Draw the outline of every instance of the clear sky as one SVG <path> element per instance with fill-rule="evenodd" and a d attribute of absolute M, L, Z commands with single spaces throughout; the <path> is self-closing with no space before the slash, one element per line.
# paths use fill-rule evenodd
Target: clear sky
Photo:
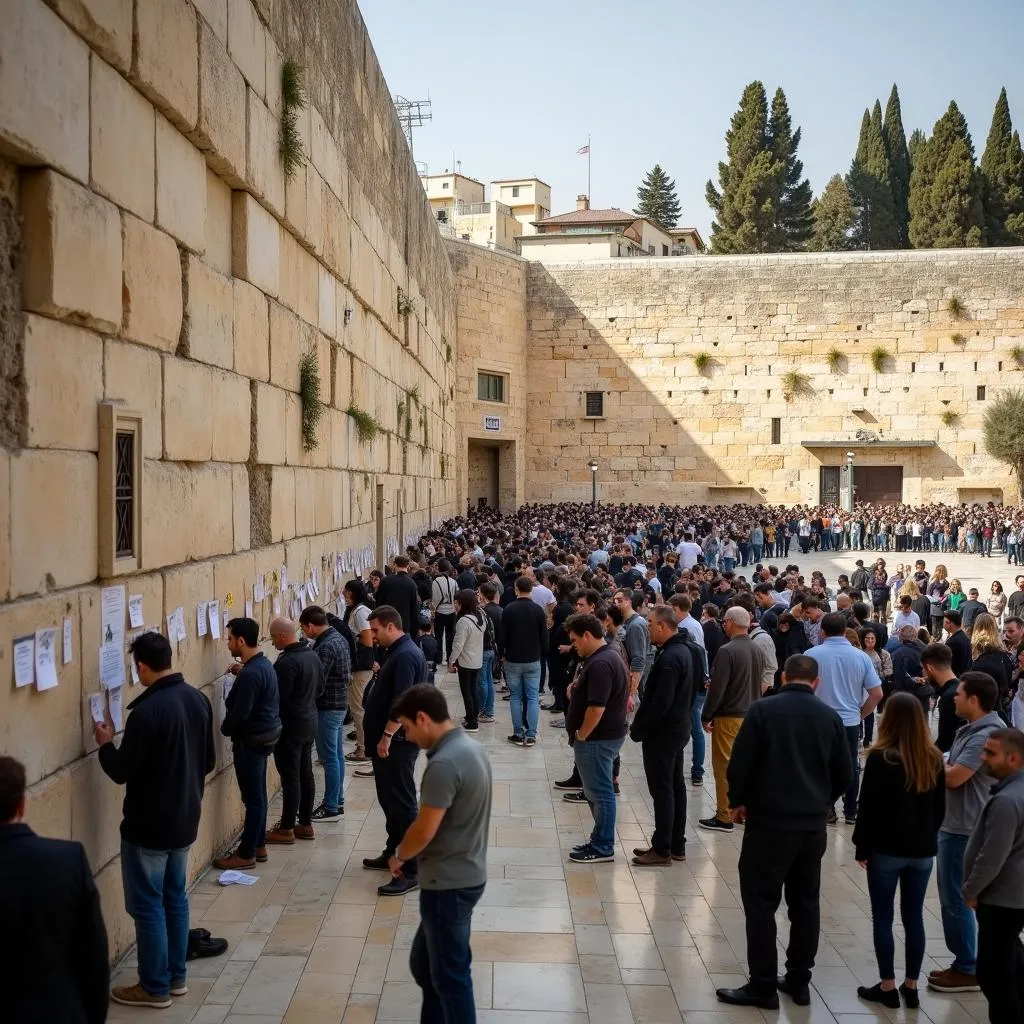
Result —
<path fill-rule="evenodd" d="M 586 190 L 587 160 L 575 152 L 592 135 L 592 205 L 632 209 L 643 173 L 659 162 L 675 180 L 682 206 L 681 225 L 696 225 L 707 241 L 712 215 L 705 201 L 705 184 L 725 157 L 724 134 L 746 83 L 760 78 L 770 96 L 780 84 L 787 96 L 795 125 L 804 129 L 800 155 L 816 194 L 834 173 L 847 171 L 856 145 L 863 109 L 879 98 L 884 106 L 893 81 L 898 84 L 907 134 L 919 126 L 928 132 L 953 98 L 966 116 L 980 160 L 999 88 L 1006 85 L 1015 127 L 1024 127 L 1024 0 L 859 0 L 855 3 L 832 0 L 720 0 L 716 4 L 671 0 L 531 0 L 430 3 L 423 0 L 362 0 L 361 9 L 392 94 L 432 99 L 433 121 L 415 132 L 415 156 L 437 174 L 461 160 L 461 172 L 481 180 L 535 175 L 553 186 L 553 213 L 574 209 L 576 194 Z"/>

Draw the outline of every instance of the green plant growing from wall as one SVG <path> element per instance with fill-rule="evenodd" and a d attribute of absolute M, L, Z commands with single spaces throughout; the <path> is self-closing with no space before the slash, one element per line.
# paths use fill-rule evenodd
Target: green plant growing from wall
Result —
<path fill-rule="evenodd" d="M 882 373 L 891 356 L 888 350 L 881 346 L 876 346 L 871 352 L 869 357 L 872 368 L 876 373 Z"/>
<path fill-rule="evenodd" d="M 306 159 L 298 126 L 299 114 L 306 104 L 303 80 L 304 76 L 304 67 L 294 59 L 288 58 L 282 63 L 281 80 L 282 106 L 280 121 L 279 149 L 286 179 L 291 180 L 298 169 L 304 165 Z"/>
<path fill-rule="evenodd" d="M 941 415 L 941 420 L 944 425 L 948 427 L 954 426 L 959 420 L 959 413 L 954 410 L 946 408 Z"/>
<path fill-rule="evenodd" d="M 380 431 L 379 425 L 372 415 L 360 409 L 354 405 L 350 405 L 346 410 L 346 414 L 352 419 L 355 425 L 358 438 L 361 443 L 371 443 Z"/>
<path fill-rule="evenodd" d="M 840 370 L 846 357 L 844 352 L 837 347 L 832 347 L 827 354 L 826 359 L 829 370 L 834 373 Z"/>
<path fill-rule="evenodd" d="M 967 341 L 966 335 L 960 332 L 956 332 L 951 335 L 950 341 L 957 345 L 965 345 Z"/>
<path fill-rule="evenodd" d="M 445 454 L 441 454 L 439 459 L 440 467 L 440 474 L 442 479 L 447 478 L 447 458 Z"/>
<path fill-rule="evenodd" d="M 954 294 L 947 300 L 946 307 L 948 313 L 953 320 L 962 320 L 967 318 L 967 311 L 965 305 L 958 296 Z"/>
<path fill-rule="evenodd" d="M 445 361 L 450 364 L 452 360 L 452 349 L 450 343 L 446 339 L 442 339 L 444 344 L 445 354 Z"/>
<path fill-rule="evenodd" d="M 410 297 L 399 287 L 397 295 L 397 312 L 399 317 L 406 318 L 415 313 L 415 300 Z"/>
<path fill-rule="evenodd" d="M 1024 368 L 1024 346 L 1016 345 L 1010 351 L 1011 358 L 1018 369 Z"/>
<path fill-rule="evenodd" d="M 401 430 L 402 423 L 406 410 L 406 404 L 403 398 L 399 397 L 397 400 L 396 413 L 396 429 Z"/>
<path fill-rule="evenodd" d="M 702 374 L 710 371 L 712 364 L 712 356 L 708 353 L 703 351 L 695 354 L 693 358 L 694 365 L 697 371 Z"/>
<path fill-rule="evenodd" d="M 786 401 L 790 401 L 793 397 L 812 393 L 811 380 L 807 374 L 796 370 L 791 370 L 783 375 L 782 380 L 783 395 Z"/>
<path fill-rule="evenodd" d="M 410 401 L 419 407 L 420 402 L 420 393 L 418 384 L 415 384 L 407 390 L 407 394 Z"/>
<path fill-rule="evenodd" d="M 319 362 L 316 351 L 312 349 L 301 354 L 299 368 L 300 372 L 299 393 L 301 408 L 301 426 L 303 446 L 304 451 L 308 452 L 318 447 L 317 427 L 323 415 L 324 407 L 321 397 L 321 380 Z"/>

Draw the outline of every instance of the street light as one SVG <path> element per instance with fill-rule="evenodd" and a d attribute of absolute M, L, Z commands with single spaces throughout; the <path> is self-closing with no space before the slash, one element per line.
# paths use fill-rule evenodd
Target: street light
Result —
<path fill-rule="evenodd" d="M 846 452 L 847 466 L 847 511 L 851 514 L 854 510 L 854 452 L 850 451 Z"/>
<path fill-rule="evenodd" d="M 592 508 L 596 513 L 597 507 L 596 475 L 598 468 L 598 464 L 593 459 L 588 463 L 588 467 L 592 474 Z"/>

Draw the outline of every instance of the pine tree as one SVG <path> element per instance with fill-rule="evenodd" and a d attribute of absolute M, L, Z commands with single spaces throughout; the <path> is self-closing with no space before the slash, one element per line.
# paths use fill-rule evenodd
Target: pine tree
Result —
<path fill-rule="evenodd" d="M 933 248 L 979 246 L 984 243 L 984 213 L 981 201 L 980 175 L 975 164 L 974 148 L 966 122 L 954 101 L 936 123 L 931 138 L 913 154 L 910 197 L 910 239 L 915 248 Z"/>
<path fill-rule="evenodd" d="M 846 184 L 842 176 L 837 174 L 830 179 L 822 193 L 812 204 L 813 232 L 807 246 L 808 250 L 825 252 L 847 250 L 853 248 L 852 232 L 856 221 L 856 212 Z"/>
<path fill-rule="evenodd" d="M 894 208 L 890 169 L 882 132 L 882 118 L 880 105 L 877 100 L 872 111 L 863 114 L 858 147 L 846 182 L 857 214 L 853 235 L 854 248 L 875 250 L 899 248 L 899 236 Z"/>
<path fill-rule="evenodd" d="M 814 229 L 814 221 L 811 211 L 813 194 L 809 181 L 803 177 L 803 164 L 796 156 L 801 137 L 801 128 L 794 131 L 785 93 L 778 87 L 773 98 L 768 124 L 766 141 L 774 157 L 782 166 L 781 188 L 779 196 L 774 247 L 775 251 L 798 251 L 804 248 Z"/>
<path fill-rule="evenodd" d="M 637 189 L 638 205 L 633 212 L 653 220 L 667 228 L 672 228 L 677 225 L 681 208 L 677 195 L 675 183 L 666 173 L 658 163 L 647 173 L 642 183 Z"/>
<path fill-rule="evenodd" d="M 767 146 L 767 100 L 763 84 L 756 80 L 745 88 L 737 111 L 726 134 L 727 162 L 719 162 L 719 191 L 709 179 L 706 188 L 706 199 L 715 216 L 712 226 L 711 247 L 713 253 L 753 253 L 774 251 L 777 232 L 777 217 L 784 164 L 773 156 Z"/>
<path fill-rule="evenodd" d="M 912 173 L 916 156 L 927 142 L 927 137 L 925 133 L 922 129 L 914 129 L 909 138 L 908 143 L 908 154 L 910 165 L 911 175 Z M 908 209 L 909 207 L 909 190 L 908 192 Z"/>
<path fill-rule="evenodd" d="M 1013 131 L 1005 87 L 998 98 L 980 167 L 983 206 L 985 213 L 985 223 L 988 245 L 1018 245 L 1024 243 L 1024 171 L 1024 155 L 1021 151 L 1019 135 Z"/>
<path fill-rule="evenodd" d="M 901 106 L 897 87 L 894 82 L 886 107 L 882 130 L 890 172 L 894 214 L 897 232 L 897 243 L 900 248 L 909 248 L 909 201 L 910 159 L 905 132 L 902 121 Z"/>

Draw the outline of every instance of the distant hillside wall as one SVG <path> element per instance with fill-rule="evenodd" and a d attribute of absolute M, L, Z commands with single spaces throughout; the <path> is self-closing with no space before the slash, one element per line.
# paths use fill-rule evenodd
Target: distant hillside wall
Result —
<path fill-rule="evenodd" d="M 96 870 L 114 953 L 134 938 L 121 895 L 118 825 L 123 792 L 101 773 L 94 750 L 88 697 L 100 689 L 101 590 L 114 585 L 142 598 L 144 625 L 167 629 L 167 616 L 182 608 L 187 639 L 176 645 L 176 666 L 208 695 L 221 721 L 225 641 L 199 637 L 197 607 L 213 599 L 239 616 L 250 602 L 264 629 L 273 613 L 282 572 L 293 589 L 319 575 L 317 601 L 329 603 L 381 534 L 389 552 L 455 507 L 455 480 L 439 468 L 454 457 L 453 360 L 456 315 L 452 273 L 355 0 L 7 0 L 0 32 L 0 603 L 0 750 L 24 760 L 31 784 L 29 822 L 44 834 L 81 839 Z M 102 405 L 141 413 L 141 471 L 129 484 L 140 523 L 129 558 L 110 563 L 100 557 L 114 535 L 113 432 L 99 424 Z M 229 744 L 221 742 L 190 867 L 196 874 L 241 823 Z M 287 181 L 279 151 L 283 60 L 303 63 L 308 102 L 298 119 L 306 163 Z M 59 687 L 46 691 L 12 685 L 14 639 L 56 626 Z M 325 410 L 310 451 L 302 444 L 299 357 L 315 352 Z M 372 416 L 381 428 L 373 440 L 359 440 L 349 407 Z M 64 665 L 62 632 L 68 621 L 73 657 Z M 125 704 L 141 692 L 128 686 Z"/>
<path fill-rule="evenodd" d="M 1004 388 L 1024 385 L 1024 375 L 1011 351 L 1024 343 L 1024 249 L 1001 249 L 665 259 L 617 259 L 594 264 L 529 266 L 527 285 L 529 415 L 526 501 L 590 500 L 591 475 L 586 462 L 597 460 L 600 499 L 660 501 L 751 500 L 795 502 L 818 501 L 820 466 L 845 464 L 846 451 L 860 429 L 885 442 L 854 450 L 858 466 L 902 466 L 905 501 L 953 501 L 1002 494 L 1015 503 L 1016 487 L 1007 469 L 984 454 L 981 421 L 988 403 Z M 604 418 L 586 419 L 584 398 L 587 391 L 604 392 Z M 886 354 L 880 373 L 871 366 L 875 348 Z M 779 419 L 780 441 L 772 444 L 772 419 Z M 804 447 L 812 441 L 831 441 L 831 448 Z M 963 306 L 962 318 L 951 312 L 951 299 Z M 785 378 L 792 371 L 806 375 L 807 382 Z M 699 353 L 709 360 L 701 370 L 694 359 Z M 830 369 L 829 352 L 842 354 Z"/>

